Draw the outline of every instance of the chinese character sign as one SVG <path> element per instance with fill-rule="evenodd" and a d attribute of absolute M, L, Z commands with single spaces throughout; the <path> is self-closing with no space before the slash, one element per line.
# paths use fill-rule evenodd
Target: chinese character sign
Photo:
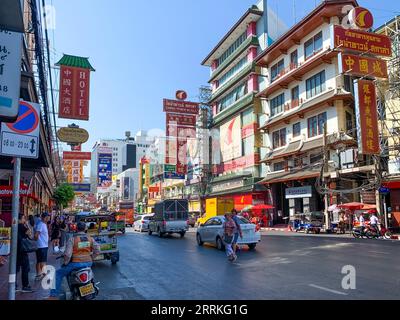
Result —
<path fill-rule="evenodd" d="M 89 120 L 89 99 L 90 69 L 86 69 L 61 65 L 60 72 L 60 82 L 59 105 L 59 118 L 83 120 Z"/>
<path fill-rule="evenodd" d="M 367 80 L 359 80 L 355 81 L 356 103 L 357 126 L 359 149 L 359 153 L 369 155 L 380 154 L 379 132 L 378 127 L 378 121 L 377 102 L 375 85 L 373 81 Z"/>
<path fill-rule="evenodd" d="M 341 53 L 339 59 L 339 73 L 346 73 L 350 75 L 361 76 L 365 76 L 377 78 L 388 79 L 388 70 L 386 61 L 378 58 L 372 58 L 349 54 Z"/>

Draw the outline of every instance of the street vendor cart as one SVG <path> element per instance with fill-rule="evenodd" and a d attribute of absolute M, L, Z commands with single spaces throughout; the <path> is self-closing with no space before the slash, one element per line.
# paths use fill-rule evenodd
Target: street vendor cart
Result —
<path fill-rule="evenodd" d="M 98 255 L 94 257 L 94 261 L 110 260 L 112 264 L 116 264 L 119 260 L 119 251 L 118 247 L 116 231 L 111 228 L 112 225 L 115 221 L 115 219 L 112 215 L 106 214 L 104 215 L 99 215 L 77 216 L 77 222 L 84 222 L 88 227 L 87 231 L 88 235 L 92 236 L 93 238 L 99 246 L 100 251 Z"/>
<path fill-rule="evenodd" d="M 323 226 L 324 216 L 323 212 L 317 211 L 312 212 L 299 214 L 295 214 L 291 219 L 291 223 L 293 224 L 293 229 L 295 232 L 299 232 L 303 231 L 308 234 L 308 233 L 313 232 L 317 234 L 319 234 Z"/>

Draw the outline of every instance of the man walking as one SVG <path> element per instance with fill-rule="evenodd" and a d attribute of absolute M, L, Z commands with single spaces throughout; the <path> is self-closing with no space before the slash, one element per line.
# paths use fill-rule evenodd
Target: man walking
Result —
<path fill-rule="evenodd" d="M 232 218 L 236 225 L 236 227 L 232 244 L 235 255 L 239 247 L 237 244 L 238 238 L 243 238 L 243 236 L 239 221 L 240 219 L 237 215 L 238 213 L 236 209 L 233 209 L 232 212 Z"/>
<path fill-rule="evenodd" d="M 41 218 L 37 223 L 35 227 L 35 234 L 34 238 L 37 242 L 38 250 L 37 248 L 36 255 L 37 260 L 36 269 L 36 276 L 35 280 L 40 281 L 45 275 L 43 271 L 45 266 L 46 266 L 47 260 L 48 247 L 49 237 L 48 228 L 47 224 L 50 219 L 50 215 L 46 212 L 41 214 Z"/>

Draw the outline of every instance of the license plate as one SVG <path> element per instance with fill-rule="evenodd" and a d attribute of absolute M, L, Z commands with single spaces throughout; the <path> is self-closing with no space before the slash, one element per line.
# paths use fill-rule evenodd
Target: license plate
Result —
<path fill-rule="evenodd" d="M 95 291 L 94 287 L 92 283 L 89 284 L 79 288 L 81 296 L 84 297 L 94 293 Z"/>

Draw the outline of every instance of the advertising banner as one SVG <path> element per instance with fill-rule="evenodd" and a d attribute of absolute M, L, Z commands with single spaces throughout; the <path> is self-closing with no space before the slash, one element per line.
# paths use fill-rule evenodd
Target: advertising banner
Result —
<path fill-rule="evenodd" d="M 222 158 L 223 162 L 231 160 L 242 156 L 242 146 L 241 129 L 241 125 L 240 116 L 237 117 L 226 123 L 220 127 L 220 142 Z"/>
<path fill-rule="evenodd" d="M 388 57 L 392 57 L 392 47 L 390 38 L 388 36 L 356 30 L 346 29 L 340 26 L 336 25 L 332 27 L 331 31 L 332 33 L 331 38 L 333 42 L 332 46 L 340 50 L 348 50 L 365 53 L 369 53 L 375 55 Z"/>
<path fill-rule="evenodd" d="M 91 185 L 89 184 L 70 184 L 76 193 L 77 192 L 83 192 L 87 193 L 85 192 L 90 192 L 91 188 Z"/>
<path fill-rule="evenodd" d="M 350 75 L 360 76 L 362 77 L 367 76 L 369 77 L 387 79 L 388 77 L 388 70 L 386 61 L 378 58 L 373 58 L 350 54 L 340 53 L 338 61 L 339 63 L 339 73 L 346 73 Z"/>
<path fill-rule="evenodd" d="M 123 198 L 124 200 L 128 200 L 130 196 L 130 178 L 128 177 L 124 177 L 123 188 Z"/>
<path fill-rule="evenodd" d="M 372 155 L 376 155 L 380 154 L 379 130 L 378 123 L 377 101 L 375 85 L 373 81 L 369 80 L 354 80 L 355 96 L 355 103 L 358 139 L 359 151 L 360 154 Z"/>
<path fill-rule="evenodd" d="M 112 184 L 112 154 L 99 154 L 98 157 L 98 187 L 101 188 L 107 188 L 111 186 Z"/>
<path fill-rule="evenodd" d="M 163 111 L 166 112 L 176 113 L 191 114 L 197 115 L 199 111 L 199 103 L 190 102 L 186 101 L 181 101 L 164 99 L 163 102 L 163 107 L 164 107 Z"/>
<path fill-rule="evenodd" d="M 90 77 L 90 69 L 86 69 L 61 65 L 60 70 L 59 112 L 59 118 L 83 120 L 89 120 L 89 99 Z"/>
<path fill-rule="evenodd" d="M 171 113 L 167 113 L 166 117 L 167 125 L 167 126 L 171 124 L 172 123 L 176 123 L 176 125 L 183 126 L 187 126 L 194 127 L 196 126 L 196 122 L 197 116 L 195 115 L 175 114 Z"/>

